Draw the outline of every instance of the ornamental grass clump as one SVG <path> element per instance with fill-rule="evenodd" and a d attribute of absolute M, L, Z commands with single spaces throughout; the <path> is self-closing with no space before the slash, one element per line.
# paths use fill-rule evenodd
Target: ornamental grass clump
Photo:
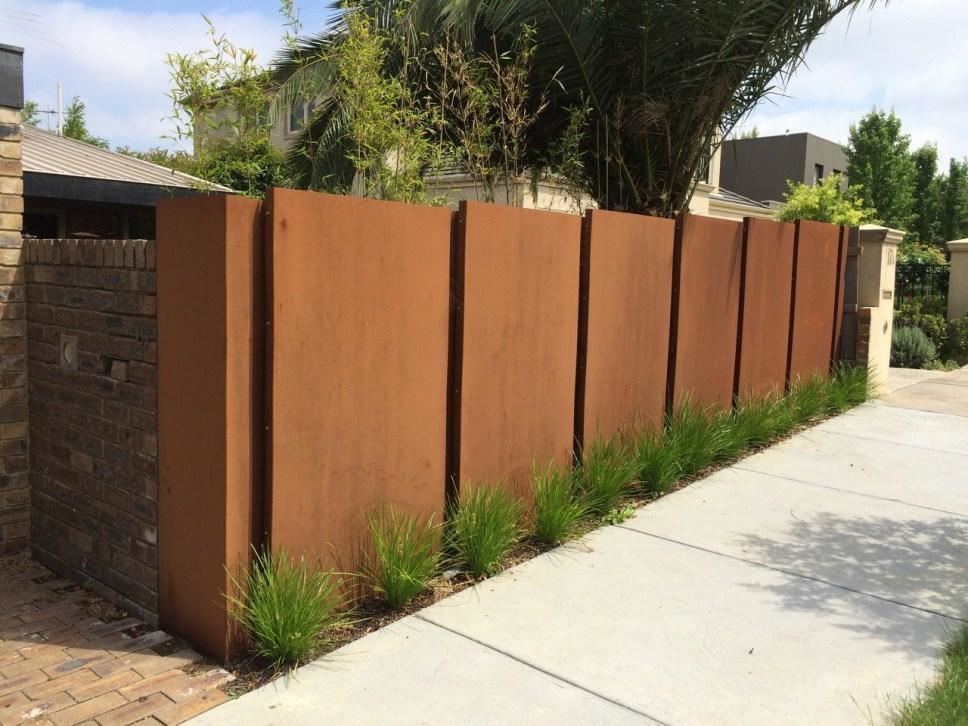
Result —
<path fill-rule="evenodd" d="M 532 482 L 534 499 L 533 532 L 536 539 L 545 545 L 557 545 L 569 539 L 575 532 L 579 523 L 588 513 L 588 506 L 583 495 L 577 489 L 574 476 L 571 471 L 564 471 L 553 463 L 543 468 L 536 465 L 533 467 Z"/>
<path fill-rule="evenodd" d="M 393 609 L 401 608 L 425 589 L 440 567 L 440 529 L 431 519 L 421 520 L 412 515 L 389 508 L 369 515 L 367 520 L 372 550 L 366 556 L 363 574 L 377 596 L 382 599 Z"/>
<path fill-rule="evenodd" d="M 867 368 L 863 366 L 852 366 L 844 364 L 838 364 L 835 368 L 833 374 L 828 383 L 828 412 L 834 414 L 840 413 L 850 408 L 861 404 L 868 400 L 872 394 L 872 382 Z"/>
<path fill-rule="evenodd" d="M 721 420 L 712 409 L 696 405 L 687 399 L 677 407 L 668 420 L 664 437 L 665 445 L 672 447 L 679 471 L 679 478 L 689 478 L 708 467 L 722 456 L 727 447 L 723 439 L 725 429 Z"/>
<path fill-rule="evenodd" d="M 504 559 L 521 537 L 521 520 L 524 509 L 521 501 L 503 486 L 480 483 L 463 488 L 455 505 L 451 511 L 446 530 L 447 544 L 457 563 L 477 577 L 487 576 L 497 571 Z"/>
<path fill-rule="evenodd" d="M 635 433 L 633 440 L 635 468 L 637 475 L 637 488 L 644 494 L 663 494 L 675 484 L 681 473 L 681 469 L 676 450 L 667 439 L 663 429 L 644 428 Z"/>
<path fill-rule="evenodd" d="M 738 401 L 732 413 L 732 420 L 738 436 L 743 442 L 742 448 L 756 448 L 768 443 L 790 429 L 791 422 L 789 409 L 783 404 L 782 397 L 774 392 L 763 396 L 748 396 Z"/>
<path fill-rule="evenodd" d="M 952 636 L 944 650 L 942 662 L 935 682 L 928 686 L 916 686 L 914 697 L 904 698 L 892 708 L 892 713 L 888 723 L 892 726 L 951 726 L 968 724 L 968 627 L 963 627 Z"/>
<path fill-rule="evenodd" d="M 829 396 L 829 386 L 828 379 L 823 376 L 814 375 L 806 378 L 798 378 L 791 383 L 785 402 L 789 410 L 794 426 L 808 423 L 822 417 L 827 411 Z"/>
<path fill-rule="evenodd" d="M 232 579 L 237 594 L 228 597 L 233 615 L 251 639 L 257 654 L 271 663 L 273 667 L 294 666 L 308 659 L 327 639 L 328 630 L 342 621 L 341 612 L 344 604 L 339 577 L 302 557 L 297 559 L 283 549 L 275 552 L 255 552 L 252 563 L 242 581 Z"/>
<path fill-rule="evenodd" d="M 577 471 L 577 487 L 587 503 L 590 513 L 601 516 L 612 510 L 620 501 L 631 485 L 636 476 L 634 460 L 616 438 L 608 441 L 597 440 L 583 451 L 582 462 Z"/>

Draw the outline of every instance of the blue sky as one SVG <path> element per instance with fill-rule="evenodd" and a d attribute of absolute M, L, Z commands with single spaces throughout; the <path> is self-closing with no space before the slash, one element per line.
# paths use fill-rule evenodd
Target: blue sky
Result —
<path fill-rule="evenodd" d="M 65 100 L 77 94 L 87 102 L 90 131 L 116 144 L 141 148 L 172 143 L 162 138 L 173 131 L 165 119 L 170 113 L 168 73 L 163 59 L 168 51 L 190 52 L 205 45 L 205 27 L 200 14 L 205 13 L 237 44 L 255 49 L 267 61 L 279 46 L 283 28 L 276 0 L 245 0 L 233 3 L 185 0 L 0 0 L 0 42 L 25 46 L 25 94 L 43 105 L 54 105 L 58 79 L 63 83 Z M 806 66 L 790 81 L 783 94 L 760 106 L 745 125 L 766 134 L 807 131 L 841 142 L 846 141 L 849 125 L 875 106 L 896 109 L 916 144 L 937 141 L 942 158 L 968 156 L 968 53 L 964 53 L 962 35 L 968 24 L 967 0 L 894 0 L 890 5 L 837 20 L 809 51 Z M 330 2 L 305 0 L 299 4 L 305 31 L 315 30 L 323 25 Z"/>

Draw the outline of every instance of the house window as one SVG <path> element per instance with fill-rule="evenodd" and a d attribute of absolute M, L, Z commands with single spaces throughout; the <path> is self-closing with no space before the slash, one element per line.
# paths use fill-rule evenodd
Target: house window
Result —
<path fill-rule="evenodd" d="M 287 132 L 291 134 L 300 132 L 304 129 L 311 119 L 316 106 L 316 100 L 311 100 L 302 99 L 295 102 L 288 117 Z"/>
<path fill-rule="evenodd" d="M 824 165 L 820 164 L 815 164 L 814 167 L 815 171 L 814 178 L 814 185 L 819 185 L 822 181 L 824 177 Z"/>

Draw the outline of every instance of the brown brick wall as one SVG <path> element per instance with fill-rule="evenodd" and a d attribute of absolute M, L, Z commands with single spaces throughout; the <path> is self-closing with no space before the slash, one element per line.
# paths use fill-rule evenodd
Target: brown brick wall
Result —
<path fill-rule="evenodd" d="M 157 374 L 155 248 L 154 241 L 28 240 L 24 243 L 27 310 L 29 392 L 31 451 L 31 543 L 36 557 L 54 569 L 90 583 L 96 590 L 131 611 L 151 620 L 157 612 Z M 70 345 L 76 345 L 76 356 L 68 356 Z"/>
<path fill-rule="evenodd" d="M 30 507 L 27 452 L 28 446 L 26 386 L 26 369 L 25 294 L 21 261 L 23 196 L 20 113 L 18 109 L 0 107 L 0 555 L 26 548 L 28 540 Z"/>

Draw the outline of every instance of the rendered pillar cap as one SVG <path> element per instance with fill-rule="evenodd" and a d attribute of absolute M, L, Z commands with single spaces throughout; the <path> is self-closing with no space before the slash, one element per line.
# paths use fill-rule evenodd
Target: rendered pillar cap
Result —
<path fill-rule="evenodd" d="M 908 233 L 902 230 L 898 230 L 878 225 L 866 224 L 868 225 L 860 225 L 861 241 L 866 243 L 875 242 L 894 245 L 898 245 Z"/>
<path fill-rule="evenodd" d="M 961 240 L 956 240 L 947 242 L 946 245 L 950 252 L 954 253 L 959 252 L 968 252 L 968 239 L 963 239 Z"/>

